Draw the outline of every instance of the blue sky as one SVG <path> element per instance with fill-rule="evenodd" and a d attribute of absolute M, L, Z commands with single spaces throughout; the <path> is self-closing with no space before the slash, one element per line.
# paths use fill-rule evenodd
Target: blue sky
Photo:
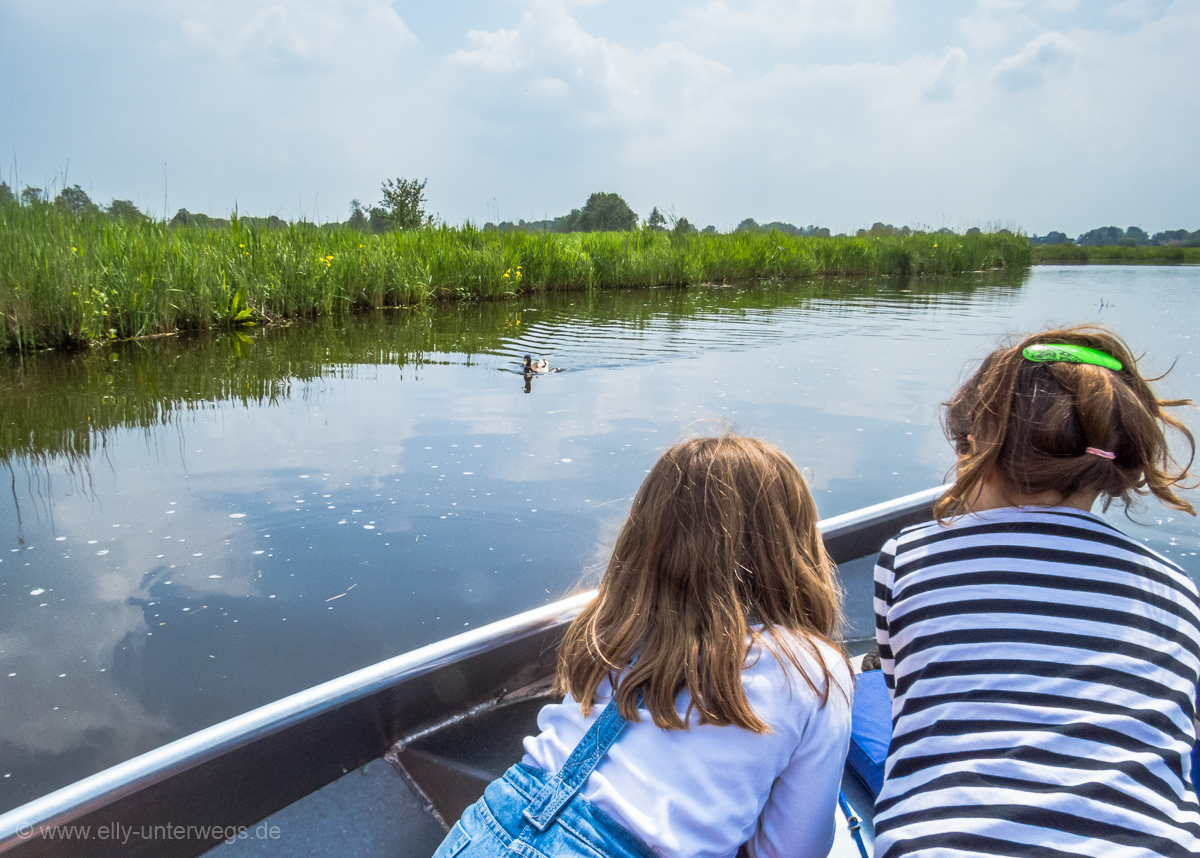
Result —
<path fill-rule="evenodd" d="M 449 222 L 551 217 L 581 205 L 592 190 L 620 192 L 644 219 L 653 205 L 726 230 L 747 217 L 851 230 L 880 221 L 933 228 L 1002 225 L 1038 233 L 1058 228 L 1072 235 L 1102 225 L 1200 229 L 1200 49 L 1200 0 L 976 0 L 636 0 L 459 0 L 453 3 L 369 0 L 0 0 L 0 166 L 5 180 L 40 186 L 80 183 L 98 201 L 129 197 L 145 210 L 162 214 L 166 163 L 168 206 L 223 215 L 229 210 L 322 220 L 345 219 L 351 198 L 375 203 L 384 177 L 428 178 L 428 207 Z"/>

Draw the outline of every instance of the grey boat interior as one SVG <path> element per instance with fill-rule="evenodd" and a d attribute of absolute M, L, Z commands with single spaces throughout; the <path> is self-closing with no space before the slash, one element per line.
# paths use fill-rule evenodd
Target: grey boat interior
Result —
<path fill-rule="evenodd" d="M 536 732 L 536 714 L 550 698 L 557 646 L 567 625 L 595 595 L 591 590 L 355 671 L 172 742 L 0 815 L 0 853 L 16 856 L 210 856 L 228 858 L 250 855 L 429 856 L 449 826 L 489 783 L 522 757 L 522 738 Z M 873 596 L 871 567 L 882 544 L 905 526 L 930 519 L 932 504 L 945 488 L 937 487 L 820 522 L 827 549 L 839 566 L 850 609 Z M 842 785 L 870 848 L 872 799 L 860 780 L 848 769 Z M 843 817 L 831 857 L 860 855 Z M 852 654 L 864 653 L 874 642 L 866 635 L 846 640 Z"/>

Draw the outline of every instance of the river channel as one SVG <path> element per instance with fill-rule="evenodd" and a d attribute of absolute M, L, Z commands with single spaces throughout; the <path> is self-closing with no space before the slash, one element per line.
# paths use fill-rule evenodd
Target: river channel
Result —
<path fill-rule="evenodd" d="M 520 302 L 471 304 L 116 345 L 72 356 L 47 353 L 0 361 L 0 629 L 0 812 L 180 736 L 337 675 L 553 599 L 591 581 L 644 473 L 671 440 L 722 421 L 782 445 L 809 474 L 822 516 L 838 514 L 942 483 L 954 459 L 938 423 L 938 406 L 986 352 L 1009 334 L 1063 322 L 1096 321 L 1113 325 L 1141 353 L 1150 375 L 1174 367 L 1158 388 L 1171 396 L 1200 396 L 1200 267 L 1091 266 L 925 280 L 852 280 L 535 297 Z M 1200 526 L 1191 518 L 1148 503 L 1129 520 L 1113 509 L 1113 521 L 1200 576 Z M 859 650 L 871 631 L 869 570 L 855 569 L 847 575 L 848 637 Z M 524 382 L 519 363 L 527 352 L 563 370 Z"/>

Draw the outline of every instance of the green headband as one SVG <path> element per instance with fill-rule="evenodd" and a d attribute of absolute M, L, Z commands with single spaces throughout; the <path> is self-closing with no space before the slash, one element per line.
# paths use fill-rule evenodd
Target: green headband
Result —
<path fill-rule="evenodd" d="M 1115 371 L 1121 371 L 1123 366 L 1120 362 L 1105 353 L 1088 347 L 1065 344 L 1036 344 L 1023 349 L 1022 353 L 1025 359 L 1035 362 L 1064 362 L 1089 364 Z"/>

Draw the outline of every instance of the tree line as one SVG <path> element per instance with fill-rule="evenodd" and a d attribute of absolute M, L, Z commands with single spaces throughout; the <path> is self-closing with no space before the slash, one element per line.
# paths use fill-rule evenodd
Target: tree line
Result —
<path fill-rule="evenodd" d="M 698 229 L 687 218 L 653 208 L 644 222 L 619 194 L 611 192 L 593 192 L 583 206 L 561 216 L 545 220 L 487 223 L 482 228 L 501 232 L 558 233 L 647 230 L 680 234 L 718 232 L 712 225 Z M 428 180 L 395 178 L 382 182 L 380 202 L 365 207 L 358 199 L 352 200 L 349 220 L 321 225 L 321 229 L 344 227 L 373 234 L 433 225 L 435 218 L 427 211 L 424 190 Z M 41 188 L 27 186 L 17 196 L 5 182 L 0 181 L 0 204 L 49 205 L 71 215 L 107 215 L 110 219 L 147 222 L 152 219 L 129 200 L 112 199 L 106 207 L 96 204 L 78 184 L 63 188 L 53 199 Z M 1200 247 L 1200 231 L 1166 230 L 1151 235 L 1136 225 L 1124 230 L 1111 226 L 1093 229 L 1073 239 L 1059 231 L 1029 236 L 1030 243 L 1048 245 L 1071 244 L 1082 246 L 1167 246 Z M 813 225 L 799 226 L 779 221 L 761 224 L 747 217 L 734 229 L 734 233 L 779 233 L 800 237 L 831 237 L 830 229 Z M 228 228 L 229 220 L 180 208 L 167 222 L 170 227 Z M 857 229 L 857 237 L 902 237 L 921 231 L 876 221 L 869 229 Z M 319 228 L 312 224 L 292 224 L 273 214 L 265 218 L 238 216 L 240 223 L 261 229 L 283 229 L 292 226 Z M 936 233 L 955 234 L 953 230 L 942 228 Z M 970 228 L 965 234 L 980 233 L 979 228 Z"/>
<path fill-rule="evenodd" d="M 21 191 L 19 199 L 5 181 L 0 181 L 0 204 L 11 204 L 19 202 L 28 206 L 49 204 L 66 213 L 77 215 L 88 215 L 105 214 L 114 219 L 150 220 L 148 216 L 142 213 L 132 201 L 113 199 L 108 206 L 102 207 L 93 202 L 88 195 L 78 184 L 63 188 L 52 201 L 47 192 L 37 187 L 27 186 Z"/>
<path fill-rule="evenodd" d="M 1082 246 L 1167 246 L 1200 247 L 1200 230 L 1190 232 L 1185 229 L 1161 231 L 1151 235 L 1138 226 L 1131 226 L 1124 230 L 1112 225 L 1090 230 L 1073 239 L 1059 231 L 1052 231 L 1043 236 L 1030 236 L 1030 243 L 1049 245 L 1072 244 Z"/>
<path fill-rule="evenodd" d="M 130 200 L 112 199 L 107 206 L 97 205 L 78 184 L 63 188 L 53 199 L 41 188 L 25 186 L 18 199 L 6 182 L 0 181 L 0 205 L 17 203 L 28 206 L 44 205 L 52 207 L 62 213 L 77 216 L 106 216 L 111 219 L 139 223 L 147 223 L 154 219 L 143 212 Z M 169 227 L 187 226 L 216 229 L 228 228 L 230 219 L 214 217 L 201 213 L 192 213 L 181 207 L 168 222 Z M 274 229 L 285 229 L 290 223 L 274 215 L 265 218 L 241 216 L 237 219 L 244 225 L 257 228 Z"/>

